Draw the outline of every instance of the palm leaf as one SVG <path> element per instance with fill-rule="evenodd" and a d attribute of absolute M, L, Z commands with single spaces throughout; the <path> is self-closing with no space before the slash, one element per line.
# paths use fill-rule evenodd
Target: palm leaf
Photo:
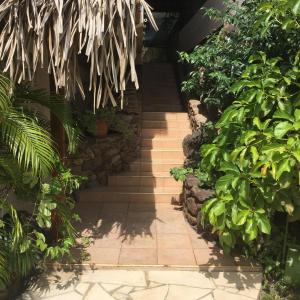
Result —
<path fill-rule="evenodd" d="M 75 126 L 74 122 L 71 108 L 68 103 L 66 103 L 62 97 L 58 95 L 50 95 L 44 90 L 37 89 L 33 89 L 27 85 L 20 85 L 15 89 L 13 103 L 17 106 L 24 107 L 24 105 L 33 103 L 38 104 L 49 109 L 58 119 L 63 125 L 68 139 L 68 150 L 71 154 L 75 152 L 80 138 L 80 132 Z"/>
<path fill-rule="evenodd" d="M 20 165 L 26 170 L 32 169 L 34 175 L 47 176 L 53 168 L 55 160 L 56 153 L 53 148 L 53 142 L 49 135 L 49 133 L 38 125 L 35 121 L 21 112 L 13 109 L 9 109 L 5 111 L 0 111 L 2 121 L 0 124 L 1 137 L 3 142 L 9 149 Z"/>

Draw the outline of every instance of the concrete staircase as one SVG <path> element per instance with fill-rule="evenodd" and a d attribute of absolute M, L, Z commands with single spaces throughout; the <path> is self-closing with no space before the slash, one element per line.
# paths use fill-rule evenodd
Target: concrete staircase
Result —
<path fill-rule="evenodd" d="M 185 136 L 191 132 L 190 125 L 187 113 L 182 112 L 182 109 L 174 71 L 172 64 L 168 63 L 151 63 L 143 65 L 141 77 L 142 89 L 142 107 L 143 111 L 142 115 L 141 148 L 139 158 L 131 164 L 126 172 L 116 175 L 109 176 L 107 187 L 90 189 L 82 192 L 80 196 L 81 201 L 116 202 L 142 202 L 169 203 L 178 201 L 182 191 L 182 182 L 177 182 L 171 177 L 169 172 L 172 167 L 183 165 L 184 157 L 182 147 L 182 141 Z"/>
<path fill-rule="evenodd" d="M 81 192 L 80 201 L 117 202 L 145 202 L 168 203 L 179 200 L 182 189 L 182 183 L 174 180 L 170 175 L 169 171 L 173 167 L 182 165 L 184 158 L 182 147 L 182 141 L 185 136 L 190 133 L 189 122 L 187 114 L 182 112 L 144 112 L 142 115 L 142 125 L 141 148 L 139 157 L 135 162 L 131 163 L 127 172 L 109 176 L 107 187 L 91 189 Z"/>

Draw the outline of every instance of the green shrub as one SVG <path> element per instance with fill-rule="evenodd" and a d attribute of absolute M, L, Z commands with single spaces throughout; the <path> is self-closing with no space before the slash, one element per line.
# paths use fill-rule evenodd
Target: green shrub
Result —
<path fill-rule="evenodd" d="M 273 57 L 278 56 L 283 58 L 288 61 L 294 57 L 300 42 L 300 36 L 292 30 L 288 31 L 279 24 L 275 22 L 269 23 L 267 28 L 263 22 L 256 22 L 266 16 L 263 10 L 258 8 L 263 1 L 261 0 L 254 0 L 244 1 L 243 7 L 238 5 L 237 1 L 225 0 L 226 9 L 224 14 L 212 8 L 206 12 L 211 18 L 221 22 L 223 27 L 207 39 L 204 44 L 198 46 L 190 53 L 184 52 L 180 53 L 180 60 L 191 66 L 192 70 L 187 80 L 182 83 L 182 90 L 186 93 L 193 96 L 199 96 L 207 105 L 216 105 L 221 111 L 232 103 L 233 94 L 230 88 L 233 83 L 241 76 L 248 64 L 248 60 L 249 56 L 259 51 L 265 52 L 268 57 Z M 256 24 L 255 31 L 252 27 Z"/>

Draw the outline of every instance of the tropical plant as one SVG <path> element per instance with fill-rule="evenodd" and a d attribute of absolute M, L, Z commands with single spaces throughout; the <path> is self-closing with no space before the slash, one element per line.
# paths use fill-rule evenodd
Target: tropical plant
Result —
<path fill-rule="evenodd" d="M 180 60 L 189 65 L 192 69 L 187 80 L 182 83 L 182 90 L 189 95 L 200 97 L 205 104 L 217 106 L 221 111 L 232 103 L 234 96 L 230 87 L 241 75 L 247 66 L 249 56 L 258 51 L 264 51 L 269 57 L 279 56 L 288 60 L 293 57 L 300 42 L 300 37 L 292 31 L 287 31 L 281 26 L 270 17 L 266 22 L 270 22 L 267 28 L 263 22 L 256 22 L 268 15 L 259 7 L 263 0 L 255 0 L 245 1 L 241 6 L 238 1 L 226 0 L 225 3 L 226 8 L 224 13 L 214 9 L 210 9 L 206 11 L 207 15 L 214 20 L 222 23 L 221 29 L 211 35 L 203 44 L 196 47 L 191 53 L 183 52 L 180 53 Z M 254 31 L 253 24 L 257 23 Z M 265 34 L 260 34 L 263 30 Z M 275 13 L 273 9 L 271 13 Z"/>
<path fill-rule="evenodd" d="M 59 163 L 58 156 L 50 134 L 41 124 L 45 125 L 27 104 L 38 101 L 37 96 L 42 95 L 46 97 L 38 102 L 48 99 L 44 93 L 26 89 L 28 92 L 24 93 L 24 87 L 16 87 L 4 75 L 0 74 L 0 115 L 1 119 L 0 128 L 0 181 L 1 187 L 0 214 L 0 288 L 4 287 L 13 281 L 28 274 L 37 264 L 45 258 L 57 259 L 69 251 L 70 247 L 75 243 L 75 231 L 72 225 L 72 219 L 77 218 L 72 211 L 74 204 L 70 196 L 74 189 L 78 188 L 81 178 L 74 176 Z M 11 203 L 9 193 L 14 191 L 20 200 L 26 201 L 27 211 L 20 211 Z M 53 222 L 52 218 L 55 213 L 58 217 L 57 231 L 59 235 L 56 242 L 51 238 L 50 231 Z M 73 130 L 70 123 L 65 124 L 70 127 L 70 131 Z M 54 171 L 57 175 L 49 179 Z M 53 103 L 45 103 L 48 107 Z"/>
<path fill-rule="evenodd" d="M 216 126 L 219 130 L 219 135 L 212 144 L 204 145 L 201 149 L 202 159 L 199 166 L 201 171 L 207 174 L 207 178 L 213 183 L 216 191 L 216 197 L 208 201 L 202 208 L 203 220 L 208 220 L 218 234 L 222 245 L 228 252 L 238 243 L 242 241 L 245 245 L 249 245 L 248 250 L 253 253 L 260 249 L 264 234 L 270 234 L 271 230 L 272 218 L 275 212 L 285 212 L 289 217 L 289 221 L 294 221 L 300 219 L 300 191 L 299 187 L 300 151 L 300 91 L 299 87 L 300 75 L 300 52 L 287 59 L 278 57 L 268 58 L 265 52 L 260 52 L 249 57 L 249 64 L 239 80 L 234 83 L 230 91 L 236 95 L 234 103 L 225 110 Z M 262 22 L 266 28 L 261 33 L 265 35 L 274 23 L 289 31 L 289 36 L 295 36 L 294 31 L 298 32 L 299 26 L 300 1 L 293 2 L 282 0 L 262 3 L 257 9 L 263 14 L 256 22 L 260 26 Z"/>
<path fill-rule="evenodd" d="M 250 58 L 250 64 L 242 76 L 241 80 L 235 83 L 233 90 L 238 96 L 231 106 L 225 110 L 216 126 L 221 131 L 213 144 L 204 145 L 201 150 L 203 159 L 200 164 L 201 169 L 217 177 L 215 185 L 217 197 L 209 201 L 202 209 L 203 214 L 208 217 L 209 221 L 220 236 L 220 241 L 224 248 L 233 248 L 240 237 L 247 244 L 252 246 L 254 240 L 260 240 L 261 234 L 270 234 L 271 228 L 270 217 L 277 211 L 286 211 L 293 219 L 300 218 L 300 194 L 298 185 L 299 181 L 300 145 L 299 137 L 300 104 L 297 100 L 300 94 L 297 85 L 300 78 L 299 61 L 298 55 L 292 67 L 286 71 L 282 71 L 279 67 L 280 58 L 267 59 L 263 52 Z"/>

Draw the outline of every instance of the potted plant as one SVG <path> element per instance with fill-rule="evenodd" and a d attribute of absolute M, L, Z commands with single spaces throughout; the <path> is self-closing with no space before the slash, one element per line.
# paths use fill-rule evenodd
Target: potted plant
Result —
<path fill-rule="evenodd" d="M 106 108 L 101 108 L 96 111 L 96 136 L 100 138 L 104 138 L 107 136 L 109 128 L 114 121 L 116 116 L 116 110 L 113 108 L 108 108 L 110 107 Z"/>

